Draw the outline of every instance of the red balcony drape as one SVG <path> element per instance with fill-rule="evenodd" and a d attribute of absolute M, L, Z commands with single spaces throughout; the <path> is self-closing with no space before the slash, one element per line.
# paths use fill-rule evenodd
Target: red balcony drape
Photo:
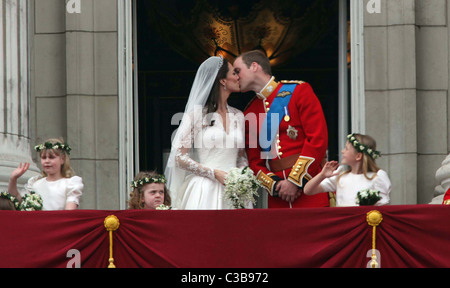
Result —
<path fill-rule="evenodd" d="M 109 263 L 109 235 L 104 226 L 105 216 L 114 215 L 120 220 L 120 226 L 113 234 L 113 249 L 114 263 L 117 268 L 144 267 L 179 267 L 186 268 L 221 267 L 232 268 L 323 267 L 365 267 L 370 260 L 367 256 L 372 247 L 372 228 L 366 221 L 366 213 L 375 209 L 381 212 L 383 220 L 376 230 L 376 247 L 379 252 L 381 267 L 450 267 L 450 224 L 450 207 L 438 205 L 408 205 L 401 206 L 334 208 L 319 208 L 268 210 L 263 209 L 224 211 L 160 211 L 126 210 L 122 211 L 86 210 L 51 212 L 30 212 L 0 211 L 0 267 L 66 267 L 72 257 L 66 253 L 73 249 L 79 250 L 81 268 L 96 267 L 106 268 Z"/>

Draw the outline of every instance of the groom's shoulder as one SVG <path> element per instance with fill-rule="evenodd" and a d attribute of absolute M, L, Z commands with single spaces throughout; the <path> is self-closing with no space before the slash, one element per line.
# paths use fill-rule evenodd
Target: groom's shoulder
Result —
<path fill-rule="evenodd" d="M 297 85 L 306 84 L 304 83 L 308 84 L 304 81 L 300 80 L 281 80 L 280 82 L 283 84 L 299 84 Z"/>
<path fill-rule="evenodd" d="M 311 85 L 308 82 L 300 80 L 282 80 L 280 81 L 283 85 L 288 84 L 295 84 L 297 85 L 295 89 L 296 92 L 297 90 L 297 93 L 304 93 L 309 94 L 313 93 L 313 89 Z"/>

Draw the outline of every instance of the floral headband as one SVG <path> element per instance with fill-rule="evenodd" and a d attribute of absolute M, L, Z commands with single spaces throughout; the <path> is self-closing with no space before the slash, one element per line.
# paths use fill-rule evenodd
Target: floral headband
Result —
<path fill-rule="evenodd" d="M 134 181 L 132 181 L 131 186 L 133 188 L 137 188 L 141 187 L 146 184 L 155 183 L 160 183 L 164 184 L 167 182 L 166 178 L 162 175 L 157 176 L 159 177 L 147 177 Z"/>
<path fill-rule="evenodd" d="M 58 143 L 60 142 L 55 143 L 45 142 L 45 143 L 35 146 L 34 149 L 38 152 L 40 152 L 44 150 L 44 149 L 47 150 L 51 149 L 56 150 L 58 149 L 61 150 L 69 155 L 70 155 L 71 147 L 66 143 Z"/>
<path fill-rule="evenodd" d="M 0 198 L 6 199 L 12 202 L 16 210 L 21 211 L 38 211 L 42 210 L 43 205 L 43 201 L 41 196 L 32 190 L 30 193 L 23 195 L 21 203 L 18 199 L 7 192 L 1 192 L 0 194 Z"/>
<path fill-rule="evenodd" d="M 381 157 L 381 152 L 375 150 L 370 148 L 367 146 L 359 142 L 356 138 L 354 133 L 353 133 L 347 136 L 348 141 L 353 145 L 353 146 L 357 151 L 365 154 L 373 158 L 374 159 Z"/>
<path fill-rule="evenodd" d="M 15 208 L 18 209 L 19 207 L 19 202 L 20 204 L 19 200 L 7 192 L 1 192 L 0 194 L 0 198 L 6 199 L 12 202 Z"/>

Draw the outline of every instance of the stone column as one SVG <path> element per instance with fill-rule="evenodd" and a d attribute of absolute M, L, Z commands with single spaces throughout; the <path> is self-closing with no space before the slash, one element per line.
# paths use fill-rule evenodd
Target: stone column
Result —
<path fill-rule="evenodd" d="M 380 13 L 367 9 L 368 0 L 364 0 L 365 13 L 364 17 L 365 57 L 365 82 L 366 132 L 377 140 L 377 147 L 382 153 L 383 157 L 377 160 L 377 164 L 389 174 L 393 189 L 390 196 L 391 200 L 390 204 L 398 205 L 405 204 L 417 204 L 418 194 L 418 184 L 429 179 L 424 179 L 422 175 L 418 175 L 417 136 L 417 127 L 416 118 L 417 114 L 416 69 L 416 47 L 415 0 L 380 1 Z"/>
<path fill-rule="evenodd" d="M 11 172 L 18 166 L 20 162 L 27 162 L 32 163 L 30 171 L 19 180 L 19 184 L 23 184 L 31 175 L 40 172 L 32 160 L 31 147 L 29 132 L 29 124 L 28 66 L 27 0 L 0 0 L 0 95 L 0 191 L 6 190 Z"/>

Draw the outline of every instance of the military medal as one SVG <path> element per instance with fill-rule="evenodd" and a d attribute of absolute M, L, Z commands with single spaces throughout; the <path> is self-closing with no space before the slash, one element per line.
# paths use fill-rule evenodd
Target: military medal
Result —
<path fill-rule="evenodd" d="M 290 139 L 295 140 L 297 139 L 298 135 L 298 130 L 293 127 L 290 124 L 287 130 L 287 135 L 288 135 Z"/>
<path fill-rule="evenodd" d="M 286 106 L 284 108 L 285 113 L 285 117 L 284 118 L 285 122 L 289 122 L 290 120 L 290 118 L 288 110 Z"/>

